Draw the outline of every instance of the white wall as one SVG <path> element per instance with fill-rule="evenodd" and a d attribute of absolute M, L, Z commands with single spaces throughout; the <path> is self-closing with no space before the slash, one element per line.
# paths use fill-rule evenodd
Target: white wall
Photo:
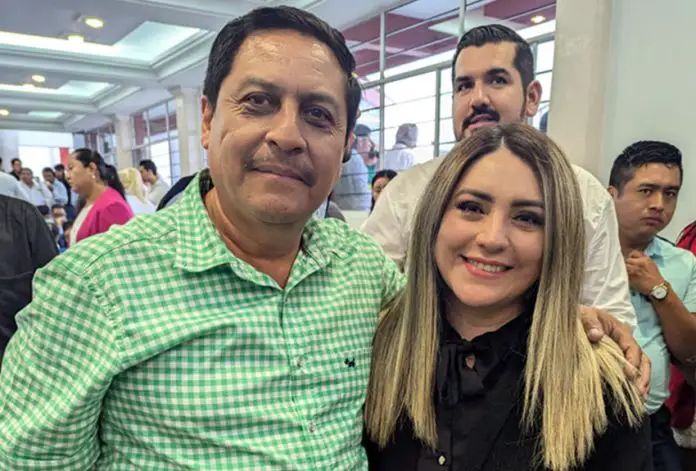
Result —
<path fill-rule="evenodd" d="M 9 171 L 11 168 L 11 160 L 18 157 L 19 139 L 19 132 L 11 130 L 2 130 L 0 133 L 0 156 L 3 160 L 2 166 L 5 171 Z"/>
<path fill-rule="evenodd" d="M 612 18 L 609 68 L 607 72 L 607 88 L 601 170 L 601 180 L 606 183 L 613 160 L 627 145 L 642 139 L 663 140 L 678 146 L 683 153 L 685 170 L 684 183 L 675 218 L 663 235 L 674 240 L 681 229 L 696 218 L 696 137 L 693 110 L 696 103 L 696 64 L 691 47 L 694 43 L 693 34 L 693 20 L 696 16 L 696 3 L 692 0 L 661 0 L 658 5 L 652 0 L 615 0 Z"/>
<path fill-rule="evenodd" d="M 35 176 L 41 176 L 41 171 L 44 167 L 53 166 L 60 162 L 59 147 L 73 148 L 73 137 L 71 133 L 42 132 L 38 131 L 0 131 L 0 155 L 3 159 L 3 166 L 7 172 L 10 168 L 10 161 L 15 158 L 20 158 L 24 166 L 33 170 Z"/>
<path fill-rule="evenodd" d="M 72 148 L 73 144 L 73 138 L 71 133 L 44 132 L 38 131 L 19 131 L 19 146 L 53 147 L 57 148 L 64 147 Z"/>
<path fill-rule="evenodd" d="M 693 43 L 693 20 L 696 16 L 696 3 L 692 0 L 661 0 L 658 5 L 652 0 L 558 0 L 556 42 L 553 81 L 553 97 L 549 119 L 549 135 L 559 143 L 573 162 L 586 168 L 607 185 L 612 164 L 623 149 L 638 140 L 663 140 L 678 146 L 683 153 L 685 170 L 683 187 L 675 217 L 662 235 L 673 240 L 685 226 L 696 218 L 696 143 L 692 110 L 696 101 L 696 65 L 690 48 Z"/>

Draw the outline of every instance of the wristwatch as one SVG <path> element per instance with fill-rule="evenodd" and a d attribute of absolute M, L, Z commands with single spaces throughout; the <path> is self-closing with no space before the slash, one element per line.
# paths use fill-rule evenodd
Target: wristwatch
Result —
<path fill-rule="evenodd" d="M 664 300 L 668 295 L 671 288 L 670 284 L 666 281 L 662 281 L 664 282 L 658 285 L 657 285 L 651 289 L 649 294 L 652 299 L 659 301 Z"/>

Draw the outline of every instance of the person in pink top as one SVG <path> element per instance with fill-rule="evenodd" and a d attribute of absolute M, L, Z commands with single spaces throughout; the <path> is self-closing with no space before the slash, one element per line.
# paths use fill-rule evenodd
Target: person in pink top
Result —
<path fill-rule="evenodd" d="M 122 225 L 128 222 L 133 216 L 132 211 L 126 200 L 123 186 L 114 167 L 105 163 L 101 155 L 96 151 L 90 149 L 83 148 L 74 150 L 70 157 L 68 180 L 71 186 L 80 196 L 80 209 L 71 232 L 69 246 L 93 235 L 105 232 L 113 225 Z"/>

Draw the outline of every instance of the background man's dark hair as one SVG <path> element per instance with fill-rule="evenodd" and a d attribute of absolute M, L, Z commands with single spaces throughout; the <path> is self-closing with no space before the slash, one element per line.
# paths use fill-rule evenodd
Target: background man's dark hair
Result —
<path fill-rule="evenodd" d="M 458 43 L 452 65 L 452 82 L 456 77 L 456 72 L 455 68 L 457 59 L 460 53 L 464 48 L 473 47 L 481 47 L 487 44 L 498 44 L 504 42 L 514 43 L 516 46 L 516 52 L 514 60 L 514 65 L 521 77 L 523 89 L 526 91 L 528 86 L 534 79 L 534 59 L 531 48 L 529 45 L 522 37 L 509 27 L 498 24 L 492 24 L 474 28 L 465 33 L 460 39 Z"/>
<path fill-rule="evenodd" d="M 21 164 L 21 160 L 19 158 L 15 158 L 11 160 L 11 164 L 14 165 L 16 161 L 17 162 L 20 162 Z"/>
<path fill-rule="evenodd" d="M 64 211 L 65 207 L 61 204 L 53 204 L 51 207 L 51 213 L 54 210 L 59 209 L 63 209 Z"/>
<path fill-rule="evenodd" d="M 361 88 L 354 73 L 356 65 L 355 60 L 348 48 L 342 33 L 314 15 L 299 9 L 287 6 L 267 8 L 258 8 L 245 15 L 230 21 L 220 32 L 215 40 L 210 53 L 203 91 L 214 112 L 222 83 L 229 74 L 237 54 L 243 43 L 251 34 L 266 30 L 292 30 L 315 38 L 327 45 L 332 51 L 345 74 L 346 82 L 347 128 L 346 143 L 356 122 L 361 95 Z"/>
<path fill-rule="evenodd" d="M 139 162 L 139 166 L 144 168 L 147 171 L 152 171 L 153 175 L 157 176 L 157 169 L 156 165 L 152 160 L 148 159 L 144 159 Z"/>
<path fill-rule="evenodd" d="M 59 163 L 54 166 L 54 170 L 57 171 L 65 171 L 65 167 L 64 165 Z"/>
<path fill-rule="evenodd" d="M 55 171 L 50 167 L 45 167 L 44 169 L 43 167 L 42 173 L 48 172 L 52 174 L 55 178 Z"/>
<path fill-rule="evenodd" d="M 678 148 L 668 143 L 659 141 L 638 141 L 625 149 L 615 160 L 611 170 L 609 185 L 615 187 L 621 195 L 625 185 L 632 179 L 637 169 L 649 164 L 661 164 L 671 167 L 677 167 L 680 172 L 680 185 L 683 180 L 682 154 Z"/>

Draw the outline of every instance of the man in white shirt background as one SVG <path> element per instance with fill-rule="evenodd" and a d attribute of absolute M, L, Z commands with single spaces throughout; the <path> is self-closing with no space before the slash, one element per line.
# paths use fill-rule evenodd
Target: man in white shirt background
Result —
<path fill-rule="evenodd" d="M 37 179 L 34 179 L 33 171 L 28 168 L 22 168 L 20 175 L 20 184 L 29 196 L 29 200 L 34 206 L 38 207 L 45 206 L 48 210 L 53 204 L 53 195 L 44 184 Z"/>
<path fill-rule="evenodd" d="M 67 189 L 61 181 L 57 179 L 56 174 L 52 168 L 47 167 L 42 170 L 45 185 L 53 195 L 53 203 L 65 207 L 68 203 L 68 193 Z"/>
<path fill-rule="evenodd" d="M 12 176 L 4 172 L 0 171 L 0 195 L 2 195 L 30 202 L 29 196 L 20 183 Z"/>
<path fill-rule="evenodd" d="M 415 154 L 413 150 L 417 145 L 418 135 L 418 128 L 416 124 L 410 123 L 404 123 L 399 126 L 396 135 L 396 142 L 394 146 L 391 150 L 385 152 L 383 160 L 383 169 L 399 172 L 411 168 L 415 162 Z"/>
<path fill-rule="evenodd" d="M 536 115 L 542 93 L 541 84 L 534 79 L 534 59 L 529 44 L 511 29 L 501 25 L 488 25 L 471 29 L 460 39 L 453 63 L 453 125 L 457 140 L 467 137 L 478 128 L 503 123 L 523 121 Z M 618 226 L 613 202 L 599 181 L 584 169 L 574 166 L 583 199 L 588 246 L 582 302 L 587 305 L 605 310 L 635 329 L 636 317 L 630 301 L 628 280 L 618 237 Z M 401 173 L 386 187 L 370 216 L 363 225 L 363 231 L 375 238 L 390 258 L 403 267 L 406 262 L 406 254 L 412 228 L 412 222 L 421 195 L 442 160 L 438 158 Z"/>
<path fill-rule="evenodd" d="M 158 175 L 156 165 L 151 159 L 145 159 L 139 162 L 139 169 L 143 180 L 148 188 L 148 199 L 156 206 L 157 206 L 169 189 L 169 185 Z"/>

